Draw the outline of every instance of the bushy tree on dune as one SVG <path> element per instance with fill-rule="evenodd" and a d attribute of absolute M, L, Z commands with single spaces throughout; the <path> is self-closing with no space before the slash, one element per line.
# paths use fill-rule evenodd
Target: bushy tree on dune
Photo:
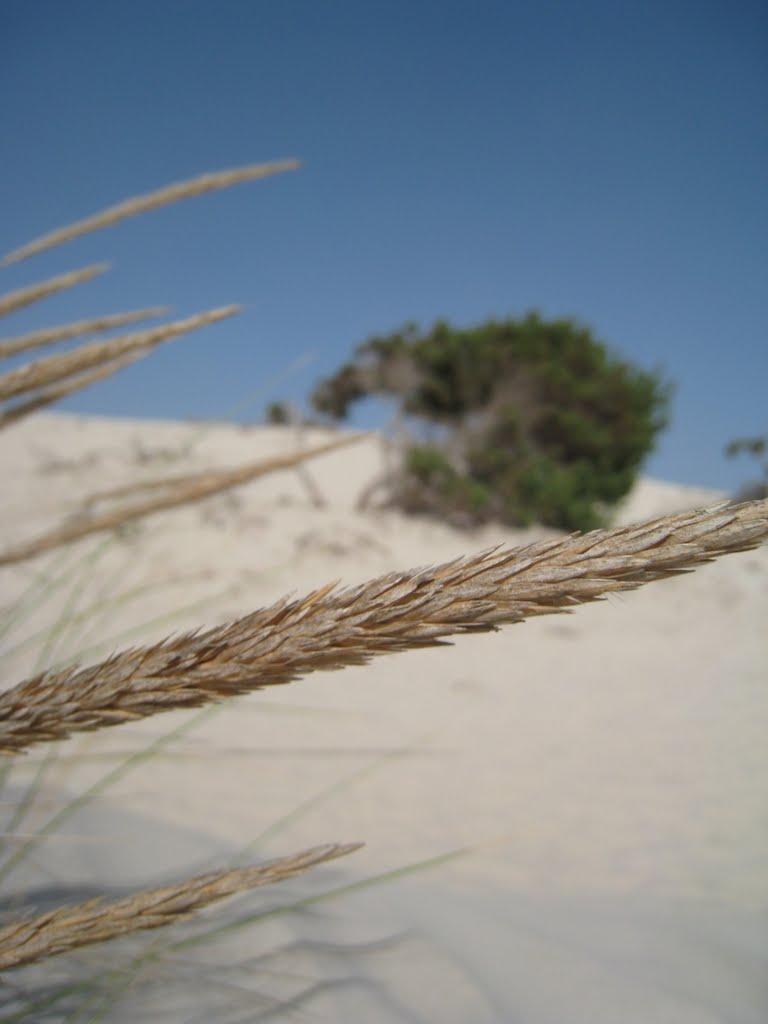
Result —
<path fill-rule="evenodd" d="M 311 400 L 316 412 L 342 420 L 354 402 L 372 394 L 395 397 L 400 413 L 414 424 L 431 425 L 439 440 L 409 443 L 392 499 L 407 511 L 436 513 L 467 526 L 492 519 L 517 526 L 535 521 L 567 529 L 589 529 L 602 524 L 605 511 L 627 494 L 667 420 L 670 387 L 658 371 L 643 372 L 612 353 L 586 328 L 569 319 L 546 321 L 533 311 L 522 319 L 493 320 L 464 330 L 440 321 L 424 333 L 412 324 L 390 335 L 374 337 L 359 346 L 353 359 L 316 387 Z"/>
<path fill-rule="evenodd" d="M 138 1006 L 169 1008 L 194 974 L 198 981 L 183 997 L 200 1019 L 225 1020 L 212 1006 L 234 994 L 227 1020 L 291 1014 L 347 983 L 350 953 L 359 947 L 322 942 L 322 930 L 275 948 L 245 932 L 283 914 L 305 914 L 315 905 L 437 866 L 479 847 L 463 847 L 300 896 L 288 895 L 193 929 L 142 942 L 140 933 L 173 924 L 234 893 L 277 883 L 352 853 L 360 844 L 332 842 L 248 866 L 232 866 L 116 895 L 111 886 L 88 885 L 89 896 L 50 882 L 36 858 L 40 844 L 67 837 L 91 843 L 91 833 L 64 832 L 63 826 L 135 771 L 154 771 L 154 760 L 203 723 L 202 712 L 146 734 L 146 746 L 94 750 L 59 746 L 57 741 L 171 712 L 201 708 L 320 672 L 365 666 L 372 659 L 445 644 L 453 637 L 494 631 L 501 625 L 552 614 L 687 572 L 724 555 L 753 549 L 768 539 L 768 501 L 681 513 L 583 536 L 547 538 L 524 546 L 471 553 L 438 565 L 402 568 L 343 589 L 330 582 L 303 596 L 289 595 L 237 618 L 116 649 L 102 635 L 103 658 L 81 666 L 73 652 L 87 630 L 102 631 L 112 611 L 187 579 L 132 543 L 115 564 L 146 574 L 144 584 L 125 590 L 124 572 L 103 573 L 97 560 L 123 541 L 126 524 L 195 503 L 356 442 L 361 435 L 344 432 L 321 443 L 235 465 L 169 475 L 130 476 L 90 494 L 67 490 L 67 516 L 43 533 L 26 535 L 26 519 L 37 517 L 21 506 L 20 539 L 0 546 L 0 569 L 11 581 L 0 627 L 6 670 L 0 689 L 0 785 L 4 800 L 0 841 L 0 1017 L 3 1021 L 147 1019 Z M 666 420 L 668 387 L 657 374 L 643 373 L 617 358 L 572 321 L 545 322 L 533 313 L 521 321 L 492 322 L 464 331 L 440 323 L 425 334 L 412 326 L 397 334 L 371 340 L 315 393 L 315 407 L 335 419 L 343 418 L 352 403 L 372 393 L 395 396 L 403 418 L 424 428 L 402 462 L 395 495 L 404 507 L 432 509 L 460 521 L 536 519 L 566 526 L 592 525 L 601 508 L 624 494 Z M 12 446 L 12 428 L 31 414 L 110 376 L 167 342 L 238 312 L 225 305 L 146 330 L 89 341 L 0 372 L 0 431 Z M 294 160 L 202 175 L 125 201 L 33 241 L 0 259 L 0 268 L 171 202 L 296 168 Z M 164 314 L 164 309 L 148 308 L 88 317 L 0 340 L 0 364 L 4 358 Z M 342 793 L 393 754 L 388 749 L 370 765 L 343 775 L 247 839 L 236 862 Z M 0 295 L 0 316 L 92 279 L 106 268 L 95 264 Z M 329 950 L 343 959 L 345 976 L 314 978 L 290 966 Z M 38 647 L 32 676 L 11 679 L 9 652 Z M 301 425 L 293 405 L 273 401 L 265 412 L 269 422 Z M 26 862 L 44 885 L 7 890 L 9 877 Z M 80 952 L 90 946 L 133 936 L 134 941 L 88 963 Z M 234 934 L 236 942 L 196 960 L 186 953 Z M 249 808 L 260 776 L 249 773 L 240 797 Z M 250 983 L 254 969 L 280 989 L 262 993 Z M 200 602 L 217 618 L 228 591 Z M 732 449 L 762 455 L 761 441 L 746 439 Z M 103 542 L 66 554 L 66 548 L 98 533 Z M 52 957 L 72 956 L 59 972 L 41 973 Z M 43 606 L 56 610 L 37 631 L 34 614 Z M 161 773 L 146 784 L 153 795 L 166 777 Z M 82 870 L 104 859 L 87 853 Z M 143 624 L 153 633 L 166 616 Z M 408 1010 L 396 991 L 390 1005 Z M 34 563 L 48 552 L 63 557 Z"/>

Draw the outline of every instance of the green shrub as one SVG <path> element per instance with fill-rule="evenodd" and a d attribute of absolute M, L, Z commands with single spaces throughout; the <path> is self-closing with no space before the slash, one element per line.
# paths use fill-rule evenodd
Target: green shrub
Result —
<path fill-rule="evenodd" d="M 456 471 L 445 454 L 435 446 L 414 446 L 407 453 L 406 470 L 401 482 L 400 505 L 408 512 L 431 512 L 438 508 L 444 510 L 444 518 L 458 525 L 468 525 L 482 517 L 489 509 L 492 496 L 490 489 L 480 481 Z"/>
<path fill-rule="evenodd" d="M 273 425 L 285 425 L 291 423 L 291 413 L 287 404 L 282 401 L 274 401 L 268 404 L 265 414 L 265 423 Z"/>
<path fill-rule="evenodd" d="M 514 525 L 539 522 L 566 529 L 594 528 L 603 522 L 605 512 L 628 492 L 666 422 L 670 389 L 658 372 L 643 372 L 612 353 L 585 328 L 569 320 L 545 321 L 532 312 L 521 320 L 489 321 L 474 328 L 458 329 L 440 321 L 424 334 L 411 324 L 392 335 L 370 338 L 336 374 L 320 382 L 311 398 L 315 410 L 336 419 L 346 418 L 351 404 L 371 394 L 395 396 L 403 415 L 422 422 L 441 425 L 446 439 L 442 446 L 413 445 L 404 464 L 394 500 L 408 511 L 431 512 L 472 524 L 493 519 Z"/>

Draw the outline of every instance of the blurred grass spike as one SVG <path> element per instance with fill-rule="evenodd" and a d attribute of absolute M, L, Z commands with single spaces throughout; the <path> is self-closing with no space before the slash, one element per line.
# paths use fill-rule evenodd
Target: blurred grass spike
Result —
<path fill-rule="evenodd" d="M 22 402 L 18 402 L 0 410 L 0 430 L 17 422 L 21 419 L 54 403 L 82 389 L 109 377 L 149 354 L 153 349 L 143 349 L 110 362 L 98 369 L 69 378 L 55 385 L 38 391 L 30 398 Z"/>
<path fill-rule="evenodd" d="M 155 191 L 134 197 L 107 208 L 98 213 L 37 238 L 7 254 L 0 262 L 0 266 L 10 265 L 89 233 L 109 227 L 123 220 L 181 200 L 198 196 L 211 191 L 227 188 L 237 184 L 260 179 L 299 168 L 301 162 L 293 158 L 274 162 L 246 166 L 230 170 L 204 174 L 200 176 L 166 186 Z"/>
<path fill-rule="evenodd" d="M 259 865 L 204 874 L 172 885 L 141 891 L 123 899 L 109 901 L 100 898 L 20 920 L 0 929 L 0 970 L 29 965 L 40 960 L 139 931 L 162 927 L 184 919 L 207 905 L 243 891 L 287 880 L 316 866 L 347 855 L 361 848 L 361 843 L 320 846 Z"/>
<path fill-rule="evenodd" d="M 99 263 L 65 273 L 5 294 L 0 296 L 0 316 L 7 315 L 52 295 L 81 283 L 86 282 L 110 269 L 110 265 L 106 263 Z"/>
<path fill-rule="evenodd" d="M 215 470 L 181 477 L 142 483 L 110 493 L 96 495 L 93 499 L 85 499 L 84 504 L 115 495 L 159 489 L 166 492 L 141 502 L 100 513 L 78 517 L 30 541 L 0 552 L 0 566 L 27 560 L 37 555 L 96 533 L 113 529 L 126 523 L 156 512 L 189 504 L 233 488 L 269 473 L 298 466 L 309 459 L 359 441 L 365 435 L 353 433 L 310 449 L 260 460 L 233 469 Z"/>
<path fill-rule="evenodd" d="M 154 348 L 161 343 L 234 315 L 241 311 L 239 306 L 232 305 L 207 311 L 152 329 L 120 336 L 105 341 L 99 340 L 82 345 L 71 351 L 50 356 L 24 365 L 8 372 L 0 377 L 0 400 L 6 400 L 61 380 L 72 375 L 115 360 L 138 350 Z"/>
<path fill-rule="evenodd" d="M 7 358 L 32 349 L 43 347 L 62 341 L 89 334 L 110 330 L 114 328 L 145 320 L 158 318 L 167 315 L 170 311 L 170 307 L 153 307 L 128 312 L 82 320 L 36 331 L 14 338 L 0 339 L 0 358 Z"/>

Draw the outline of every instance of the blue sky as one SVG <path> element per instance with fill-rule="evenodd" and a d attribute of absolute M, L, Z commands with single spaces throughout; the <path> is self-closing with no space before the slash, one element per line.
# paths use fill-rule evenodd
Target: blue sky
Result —
<path fill-rule="evenodd" d="M 270 398 L 302 401 L 317 378 L 333 371 L 362 339 L 412 320 L 427 325 L 440 317 L 462 325 L 538 309 L 546 316 L 574 316 L 625 357 L 648 369 L 659 365 L 676 384 L 672 423 L 645 471 L 668 480 L 732 488 L 758 470 L 746 459 L 727 461 L 721 451 L 731 437 L 768 432 L 768 294 L 765 259 L 768 236 L 768 13 L 759 2 L 500 2 L 313 0 L 131 0 L 5 0 L 0 9 L 0 78 L 3 100 L 1 251 L 131 195 L 209 170 L 296 155 L 305 162 L 300 171 L 163 209 L 3 270 L 3 291 L 97 260 L 110 259 L 111 274 L 7 319 L 3 336 L 81 317 L 168 302 L 180 316 L 232 301 L 246 304 L 244 315 L 164 348 L 147 360 L 61 405 L 69 411 L 164 418 L 239 416 L 257 419 Z"/>

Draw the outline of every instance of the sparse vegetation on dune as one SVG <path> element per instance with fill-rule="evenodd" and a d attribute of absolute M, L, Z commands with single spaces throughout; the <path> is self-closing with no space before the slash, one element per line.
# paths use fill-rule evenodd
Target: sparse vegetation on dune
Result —
<path fill-rule="evenodd" d="M 291 681 L 309 672 L 363 664 L 376 655 L 438 645 L 452 635 L 487 631 L 534 616 L 567 611 L 605 596 L 678 575 L 725 554 L 751 549 L 768 539 L 768 500 L 659 518 L 639 525 L 537 542 L 522 548 L 485 551 L 436 566 L 393 573 L 344 590 L 329 584 L 300 599 L 284 599 L 230 623 L 121 652 L 87 668 L 54 669 L 46 665 L 27 681 L 5 680 L 0 699 L 0 751 L 9 759 L 34 745 L 59 741 L 74 733 L 112 727 L 167 710 L 196 707 L 237 694 Z M 353 852 L 360 844 L 336 843 L 253 867 L 222 871 L 137 893 L 116 901 L 96 900 L 10 921 L 0 928 L 0 968 L 17 967 L 135 931 L 160 927 L 190 914 L 202 906 L 248 888 L 270 884 Z M 83 498 L 83 514 L 44 535 L 0 551 L 0 566 L 28 559 L 144 516 L 202 499 L 354 441 L 357 437 L 346 435 L 318 447 L 233 468 L 164 479 Z M 151 353 L 160 343 L 238 312 L 230 306 L 123 337 L 89 342 L 63 355 L 54 355 L 7 372 L 0 381 L 0 426 L 10 426 L 42 407 Z M 169 202 L 296 168 L 295 160 L 200 177 L 119 205 L 15 250 L 2 261 L 8 264 Z M 0 341 L 0 357 L 165 313 L 155 309 L 83 321 Z M 105 271 L 99 264 L 0 297 L 0 313 L 8 313 Z M 648 378 L 645 415 L 663 404 Z M 655 429 L 649 420 L 632 453 L 647 449 Z M 0 862 L 0 877 L 24 852 Z M 121 502 L 105 511 L 93 511 L 104 500 Z M 359 388 L 349 375 L 336 385 Z M 283 422 L 284 410 L 274 408 L 274 422 Z"/>
<path fill-rule="evenodd" d="M 392 503 L 403 510 L 438 515 L 460 525 L 471 526 L 490 521 L 512 525 L 544 524 L 562 529 L 589 530 L 605 524 L 606 513 L 628 493 L 666 421 L 670 387 L 659 372 L 644 372 L 612 353 L 588 329 L 568 319 L 545 320 L 534 312 L 520 319 L 493 320 L 461 330 L 441 321 L 425 332 L 412 325 L 390 335 L 372 338 L 357 348 L 355 357 L 318 385 L 311 398 L 316 412 L 342 420 L 354 403 L 370 395 L 383 395 L 395 400 L 402 435 L 406 421 L 439 429 L 443 437 L 428 441 L 412 438 L 405 441 L 405 459 L 390 483 Z"/>

